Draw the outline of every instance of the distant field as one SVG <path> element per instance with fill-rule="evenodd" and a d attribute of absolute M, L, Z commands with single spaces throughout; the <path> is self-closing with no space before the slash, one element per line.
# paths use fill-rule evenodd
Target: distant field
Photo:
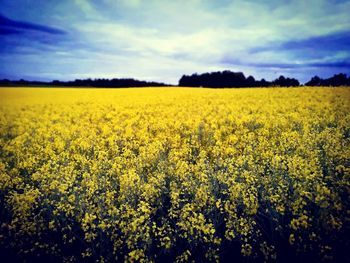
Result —
<path fill-rule="evenodd" d="M 0 88 L 0 253 L 18 260 L 86 261 L 151 261 L 162 262 L 259 260 L 284 262 L 302 259 L 318 262 L 322 259 L 344 262 L 349 249 L 350 223 L 350 88 L 267 88 L 233 89 L 162 88 L 101 89 L 57 88 Z"/>

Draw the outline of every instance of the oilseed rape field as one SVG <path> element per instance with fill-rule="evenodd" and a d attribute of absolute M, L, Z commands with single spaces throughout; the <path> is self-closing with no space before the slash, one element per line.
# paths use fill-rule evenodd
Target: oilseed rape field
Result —
<path fill-rule="evenodd" d="M 349 204 L 350 182 L 350 88 L 268 88 L 228 89 L 178 88 L 166 88 L 92 89 L 72 88 L 0 88 L 0 253 L 12 261 L 90 262 L 283 262 L 296 260 L 313 262 L 328 261 L 346 262 L 350 247 L 350 208 Z"/>

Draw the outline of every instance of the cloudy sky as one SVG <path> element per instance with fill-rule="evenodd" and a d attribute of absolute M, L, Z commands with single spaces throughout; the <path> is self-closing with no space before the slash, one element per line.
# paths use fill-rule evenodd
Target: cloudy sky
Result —
<path fill-rule="evenodd" d="M 138 79 L 161 81 L 175 84 L 183 74 L 188 74 L 222 70 L 243 71 L 246 76 L 251 75 L 257 78 L 273 79 L 281 75 L 298 78 L 303 83 L 315 75 L 327 77 L 340 72 L 350 74 L 350 0 L 175 0 L 0 0 L 0 78 L 38 80 L 68 80 L 78 78 L 112 78 L 133 77 Z"/>

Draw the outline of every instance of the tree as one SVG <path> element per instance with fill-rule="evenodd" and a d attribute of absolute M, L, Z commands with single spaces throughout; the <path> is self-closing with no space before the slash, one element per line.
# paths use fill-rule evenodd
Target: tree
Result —
<path fill-rule="evenodd" d="M 274 81 L 273 80 L 273 85 L 277 86 L 286 87 L 290 87 L 299 86 L 300 84 L 298 80 L 293 78 L 285 78 L 285 77 L 281 75 L 279 78 Z"/>
<path fill-rule="evenodd" d="M 306 86 L 320 86 L 321 84 L 322 79 L 320 78 L 316 75 L 317 76 L 312 77 L 311 80 L 305 83 Z"/>
<path fill-rule="evenodd" d="M 310 86 L 350 86 L 350 77 L 347 77 L 347 75 L 343 73 L 338 73 L 340 74 L 335 74 L 334 76 L 327 79 L 322 79 L 317 76 L 315 76 L 309 81 L 305 83 L 305 85 Z"/>

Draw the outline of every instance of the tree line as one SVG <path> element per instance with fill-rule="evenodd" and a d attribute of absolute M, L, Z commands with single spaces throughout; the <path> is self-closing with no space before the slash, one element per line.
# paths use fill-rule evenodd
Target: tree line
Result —
<path fill-rule="evenodd" d="M 179 81 L 179 86 L 200 87 L 222 88 L 224 87 L 228 88 L 235 87 L 275 87 L 273 86 L 293 87 L 300 86 L 300 82 L 294 78 L 290 78 L 282 76 L 272 81 L 266 81 L 265 79 L 257 80 L 252 76 L 245 77 L 245 75 L 241 72 L 223 71 L 221 72 L 215 72 L 199 74 L 196 73 L 191 75 L 183 75 Z M 305 86 L 350 86 L 350 78 L 346 74 L 340 73 L 341 74 L 336 74 L 332 77 L 327 79 L 321 79 L 320 77 L 316 76 L 306 83 L 305 82 Z"/>
<path fill-rule="evenodd" d="M 222 88 L 255 87 L 274 87 L 278 86 L 283 87 L 296 87 L 301 85 L 297 79 L 282 76 L 272 81 L 266 81 L 265 79 L 257 80 L 252 76 L 245 77 L 243 72 L 222 71 L 199 74 L 195 73 L 191 75 L 183 75 L 179 81 L 178 86 L 185 87 L 199 87 Z M 105 78 L 93 79 L 77 79 L 73 81 L 63 81 L 55 80 L 50 82 L 21 80 L 15 81 L 6 79 L 0 80 L 0 86 L 52 86 L 75 87 L 105 87 L 109 88 L 128 87 L 150 87 L 173 86 L 171 85 L 159 82 L 137 80 L 132 78 L 123 78 L 103 79 Z M 339 73 L 327 79 L 323 79 L 317 76 L 312 77 L 309 81 L 304 84 L 306 86 L 350 86 L 350 77 L 343 73 Z"/>
<path fill-rule="evenodd" d="M 22 80 L 14 81 L 6 79 L 0 80 L 0 86 L 54 86 L 75 87 L 105 87 L 109 88 L 128 87 L 149 87 L 172 86 L 164 83 L 149 81 L 142 81 L 130 78 L 126 78 L 118 79 L 117 78 L 111 79 L 92 79 L 77 79 L 73 81 L 64 81 L 54 80 L 50 82 L 36 81 L 29 81 L 21 79 Z"/>
<path fill-rule="evenodd" d="M 312 77 L 311 80 L 305 83 L 306 86 L 350 86 L 350 75 L 348 78 L 346 74 L 340 73 L 341 74 L 336 74 L 332 77 L 331 78 L 323 79 L 317 76 Z"/>

